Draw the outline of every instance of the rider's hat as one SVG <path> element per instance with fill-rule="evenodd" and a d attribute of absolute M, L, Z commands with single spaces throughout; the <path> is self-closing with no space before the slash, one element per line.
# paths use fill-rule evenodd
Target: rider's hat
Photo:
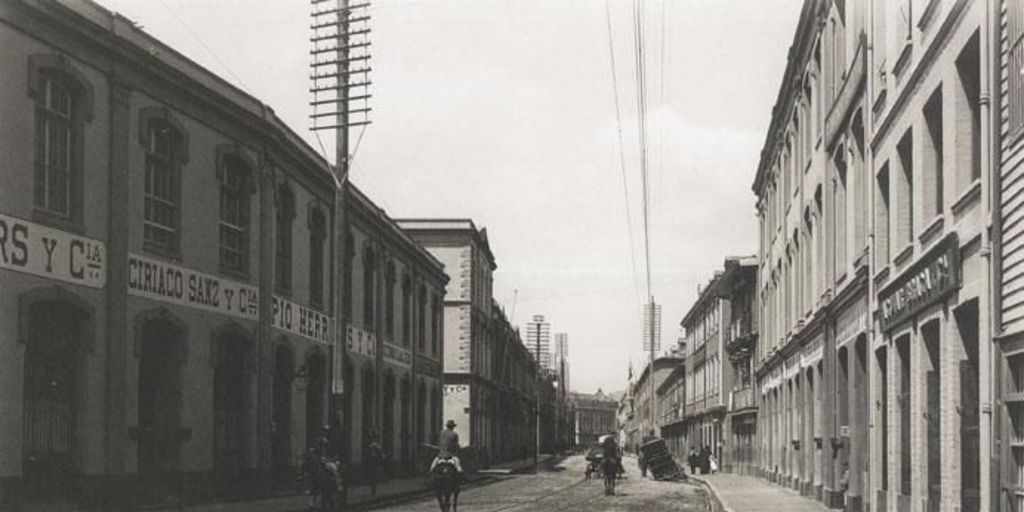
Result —
<path fill-rule="evenodd" d="M 449 428 L 457 426 L 454 420 L 449 419 L 446 423 L 446 427 L 450 427 Z"/>

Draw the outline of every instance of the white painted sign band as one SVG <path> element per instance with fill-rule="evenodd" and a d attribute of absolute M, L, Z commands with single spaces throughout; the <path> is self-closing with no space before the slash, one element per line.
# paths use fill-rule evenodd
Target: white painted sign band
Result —
<path fill-rule="evenodd" d="M 94 288 L 103 288 L 106 280 L 106 248 L 103 242 L 0 214 L 0 268 L 86 286 Z"/>

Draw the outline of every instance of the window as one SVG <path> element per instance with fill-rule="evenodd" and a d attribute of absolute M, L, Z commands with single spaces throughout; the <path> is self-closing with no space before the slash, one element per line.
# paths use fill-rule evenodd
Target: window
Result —
<path fill-rule="evenodd" d="M 431 349 L 431 354 L 437 354 L 441 338 L 443 325 L 442 322 L 442 315 L 440 301 L 437 295 L 434 295 L 432 299 L 432 314 L 433 322 Z"/>
<path fill-rule="evenodd" d="M 956 185 L 958 191 L 966 190 L 969 185 L 981 177 L 981 128 L 980 101 L 979 34 L 975 33 L 958 56 L 956 63 L 959 86 L 956 92 L 956 113 L 955 124 L 957 180 Z M 1009 73 L 1009 131 L 1011 139 L 1016 137 L 1024 123 L 1021 103 L 1024 99 L 1020 92 L 1021 72 L 1024 72 L 1024 63 L 1021 59 L 1020 45 L 1018 40 L 1016 57 L 1011 54 L 1010 65 L 1016 72 Z M 1006 4 L 1020 10 L 1021 2 L 1012 0 Z"/>
<path fill-rule="evenodd" d="M 364 252 L 363 271 L 363 328 L 368 332 L 376 332 L 374 323 L 375 317 L 375 278 L 376 268 L 375 253 L 370 247 L 366 247 Z"/>
<path fill-rule="evenodd" d="M 888 263 L 891 258 L 890 247 L 889 224 L 890 197 L 889 176 L 889 165 L 886 161 L 876 176 L 875 199 L 876 210 L 874 231 L 875 235 L 875 246 L 876 266 L 882 267 Z"/>
<path fill-rule="evenodd" d="M 409 345 L 411 340 L 411 333 L 412 321 L 411 317 L 412 313 L 411 301 L 412 285 L 409 276 L 404 276 L 402 283 L 402 341 L 403 345 Z"/>
<path fill-rule="evenodd" d="M 925 399 L 927 408 L 924 414 L 926 432 L 927 484 L 928 510 L 938 510 L 942 493 L 941 482 L 942 454 L 941 443 L 942 433 L 940 408 L 943 373 L 940 368 L 940 352 L 941 336 L 939 320 L 934 320 L 921 327 L 921 335 L 926 355 L 923 362 L 923 382 L 925 389 Z"/>
<path fill-rule="evenodd" d="M 944 204 L 943 197 L 944 192 L 943 181 L 943 136 L 942 93 L 941 88 L 934 92 L 925 105 L 924 110 L 925 133 L 922 139 L 923 202 L 925 222 L 943 213 Z"/>
<path fill-rule="evenodd" d="M 309 276 L 310 303 L 315 307 L 323 308 L 324 252 L 324 241 L 326 237 L 326 221 L 323 213 L 318 209 L 313 209 L 310 214 L 309 233 L 310 231 Z"/>
<path fill-rule="evenodd" d="M 844 147 L 840 147 L 834 159 L 835 175 L 833 181 L 834 235 L 833 246 L 836 278 L 844 275 L 847 267 L 847 246 L 848 230 L 847 211 L 848 207 L 847 188 L 847 165 Z"/>
<path fill-rule="evenodd" d="M 241 273 L 247 272 L 249 251 L 248 247 L 250 168 L 238 155 L 225 155 L 222 159 L 222 170 L 220 190 L 220 258 L 221 266 L 224 270 Z"/>
<path fill-rule="evenodd" d="M 897 240 L 901 243 L 911 243 L 914 235 L 913 207 L 914 199 L 913 168 L 913 150 L 912 133 L 909 129 L 897 146 L 898 159 L 900 166 L 900 172 L 896 173 L 897 184 L 896 195 L 897 206 L 896 219 Z"/>
<path fill-rule="evenodd" d="M 44 73 L 41 77 L 40 91 L 36 98 L 35 116 L 36 120 L 34 197 L 36 207 L 65 219 L 72 217 L 72 190 L 74 175 L 78 168 L 73 149 L 76 139 L 80 135 L 74 131 L 74 99 L 68 84 Z"/>
<path fill-rule="evenodd" d="M 179 171 L 181 163 L 181 135 L 170 123 L 160 119 L 150 119 L 147 125 L 144 190 L 144 218 L 143 231 L 144 245 L 147 249 L 171 254 L 178 250 L 179 238 L 179 212 L 180 194 Z"/>
<path fill-rule="evenodd" d="M 420 285 L 417 304 L 417 332 L 416 336 L 418 340 L 418 345 L 420 350 L 425 350 L 426 330 L 426 288 Z"/>
<path fill-rule="evenodd" d="M 385 325 L 385 332 L 386 338 L 393 341 L 394 331 L 394 309 L 395 297 L 394 290 L 396 282 L 394 263 L 389 262 L 386 267 L 385 272 L 385 317 L 384 321 Z"/>
<path fill-rule="evenodd" d="M 286 293 L 291 290 L 292 248 L 292 222 L 295 215 L 294 196 L 290 189 L 285 185 L 278 189 L 275 217 L 275 284 L 277 290 Z"/>

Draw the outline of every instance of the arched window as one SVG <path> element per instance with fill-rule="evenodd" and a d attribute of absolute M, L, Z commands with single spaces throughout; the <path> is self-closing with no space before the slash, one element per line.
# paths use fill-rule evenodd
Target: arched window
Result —
<path fill-rule="evenodd" d="M 425 350 L 426 330 L 426 324 L 425 320 L 426 316 L 426 304 L 427 300 L 426 295 L 426 290 L 424 286 L 420 285 L 418 293 L 417 308 L 417 332 L 418 346 L 421 351 Z"/>
<path fill-rule="evenodd" d="M 249 200 L 251 173 L 250 167 L 238 154 L 228 154 L 221 157 L 220 190 L 220 231 L 219 235 L 220 255 L 220 262 L 222 269 L 237 273 L 244 273 L 248 272 L 249 252 Z"/>
<path fill-rule="evenodd" d="M 318 208 L 313 208 L 310 214 L 309 229 L 310 236 L 309 267 L 309 278 L 310 302 L 314 307 L 323 308 L 324 252 L 324 241 L 326 237 L 326 221 L 324 215 Z"/>
<path fill-rule="evenodd" d="M 402 282 L 402 344 L 407 346 L 410 344 L 412 320 L 411 317 L 412 312 L 411 303 L 411 281 L 409 276 L 404 276 Z"/>
<path fill-rule="evenodd" d="M 375 315 L 375 280 L 376 264 L 374 251 L 369 247 L 364 250 L 363 295 L 363 326 L 366 331 L 371 332 L 375 331 L 374 323 Z"/>
<path fill-rule="evenodd" d="M 147 108 L 141 113 L 140 134 L 140 142 L 145 149 L 143 238 L 145 250 L 172 255 L 179 253 L 180 235 L 180 168 L 187 159 L 186 141 L 180 128 L 169 119 L 167 111 L 161 108 Z"/>
<path fill-rule="evenodd" d="M 295 214 L 294 195 L 288 186 L 282 186 L 278 189 L 275 216 L 275 282 L 277 291 L 289 292 L 291 288 L 292 251 L 292 225 Z"/>
<path fill-rule="evenodd" d="M 385 329 L 386 337 L 391 340 L 394 334 L 394 304 L 395 300 L 394 291 L 396 279 L 395 274 L 395 268 L 393 262 L 388 262 L 385 271 Z"/>

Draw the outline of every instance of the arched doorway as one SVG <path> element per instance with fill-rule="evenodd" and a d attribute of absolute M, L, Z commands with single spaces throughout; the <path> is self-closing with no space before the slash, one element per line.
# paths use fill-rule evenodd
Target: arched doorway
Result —
<path fill-rule="evenodd" d="M 326 385 L 325 364 L 325 357 L 319 353 L 314 353 L 307 357 L 306 418 L 306 446 L 313 445 L 320 436 L 320 429 L 327 421 L 324 412 L 324 394 Z"/>
<path fill-rule="evenodd" d="M 384 384 L 383 405 L 382 444 L 385 454 L 394 461 L 394 432 L 396 387 L 395 376 L 389 371 L 386 375 Z"/>
<path fill-rule="evenodd" d="M 76 362 L 81 354 L 79 339 L 88 318 L 84 312 L 67 302 L 60 300 L 42 300 L 29 305 L 24 365 L 24 394 L 23 473 L 25 494 L 28 500 L 55 499 L 73 496 L 76 470 L 77 397 L 78 379 Z"/>
<path fill-rule="evenodd" d="M 368 447 L 372 440 L 371 438 L 375 423 L 374 418 L 375 375 L 372 368 L 368 365 L 363 371 L 361 386 L 362 402 L 361 422 L 363 438 L 362 448 L 363 452 L 362 459 L 364 462 L 368 460 Z"/>
<path fill-rule="evenodd" d="M 282 344 L 275 349 L 275 366 L 272 397 L 272 463 L 275 470 L 282 473 L 287 470 L 291 464 L 291 418 L 292 396 L 291 388 L 294 371 L 294 364 L 292 350 L 287 346 Z"/>
<path fill-rule="evenodd" d="M 401 458 L 404 468 L 411 468 L 413 460 L 412 448 L 413 444 L 412 435 L 413 430 L 412 421 L 412 394 L 410 382 L 407 376 L 401 380 L 399 397 L 400 409 L 400 434 Z"/>
<path fill-rule="evenodd" d="M 138 331 L 139 360 L 138 375 L 138 468 L 140 478 L 156 483 L 164 480 L 179 469 L 179 435 L 181 423 L 182 377 L 182 367 L 184 363 L 186 333 L 183 327 L 166 318 L 151 318 L 144 321 Z"/>
<path fill-rule="evenodd" d="M 214 424 L 213 457 L 214 469 L 219 475 L 230 477 L 239 475 L 244 467 L 245 429 L 245 419 L 248 401 L 246 366 L 245 362 L 248 354 L 248 340 L 238 334 L 228 333 L 219 336 L 213 347 L 215 360 L 213 395 Z"/>

